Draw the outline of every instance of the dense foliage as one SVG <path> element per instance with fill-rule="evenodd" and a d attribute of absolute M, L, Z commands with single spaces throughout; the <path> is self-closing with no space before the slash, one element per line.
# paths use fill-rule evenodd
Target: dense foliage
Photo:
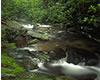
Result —
<path fill-rule="evenodd" d="M 95 33 L 97 36 L 98 32 L 98 31 L 95 30 L 100 30 L 99 28 L 100 22 L 100 16 L 99 18 L 100 12 L 100 4 L 99 0 L 2 0 L 2 11 L 1 16 L 2 14 L 2 20 L 10 20 L 14 19 L 15 20 L 21 18 L 23 18 L 29 21 L 36 22 L 49 23 L 55 25 L 53 26 L 64 27 L 62 28 L 66 27 L 68 29 L 72 28 L 78 32 L 79 31 L 87 33 L 94 35 Z M 92 34 L 91 32 L 92 30 Z"/>
<path fill-rule="evenodd" d="M 12 19 L 23 18 L 27 20 L 36 21 L 34 22 L 38 21 L 38 22 L 42 20 L 46 13 L 45 9 L 43 9 L 42 5 L 42 1 L 40 0 L 2 0 L 2 11 L 1 16 L 2 14 L 2 19 Z"/>

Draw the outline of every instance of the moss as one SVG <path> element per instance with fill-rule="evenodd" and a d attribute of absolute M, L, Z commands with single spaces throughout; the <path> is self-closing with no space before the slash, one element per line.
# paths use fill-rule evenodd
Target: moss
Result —
<path fill-rule="evenodd" d="M 12 47 L 16 46 L 15 43 L 11 43 L 7 44 L 7 47 Z"/>
<path fill-rule="evenodd" d="M 33 74 L 32 77 L 33 80 L 52 80 L 52 79 L 44 75 L 38 74 Z"/>
<path fill-rule="evenodd" d="M 20 76 L 13 80 L 51 80 L 53 79 L 49 77 L 41 74 L 35 73 L 31 73 L 28 72 L 20 74 L 18 75 Z"/>
<path fill-rule="evenodd" d="M 16 46 L 15 43 L 5 43 L 1 46 L 6 48 L 9 47 L 15 47 Z"/>
<path fill-rule="evenodd" d="M 26 71 L 25 70 L 25 69 L 18 65 L 15 60 L 9 57 L 5 54 L 2 54 L 1 57 L 1 63 L 2 67 L 1 68 L 1 73 L 3 74 L 7 74 L 5 73 L 10 74 L 14 74 L 22 72 Z"/>

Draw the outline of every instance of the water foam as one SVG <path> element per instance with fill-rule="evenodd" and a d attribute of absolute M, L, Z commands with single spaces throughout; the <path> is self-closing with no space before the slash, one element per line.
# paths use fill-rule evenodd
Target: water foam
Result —
<path fill-rule="evenodd" d="M 49 63 L 46 64 L 42 62 L 38 63 L 38 66 L 39 68 L 35 70 L 34 70 L 30 72 L 35 72 L 42 73 L 48 75 L 52 75 L 54 73 L 55 75 L 57 71 L 57 75 L 59 71 L 59 75 L 61 70 L 61 74 L 63 74 L 67 77 L 71 76 L 72 77 L 78 79 L 82 79 L 80 78 L 84 79 L 84 80 L 89 78 L 90 79 L 91 78 L 95 80 L 100 80 L 100 68 L 97 66 L 87 66 L 75 65 L 71 63 L 68 63 L 64 60 L 66 59 L 62 59 L 58 61 L 56 61 L 54 62 L 49 64 Z"/>

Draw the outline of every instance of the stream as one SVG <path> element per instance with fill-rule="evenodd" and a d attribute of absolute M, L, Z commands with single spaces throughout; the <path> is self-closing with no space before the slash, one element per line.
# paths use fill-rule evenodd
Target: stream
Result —
<path fill-rule="evenodd" d="M 19 65 L 23 66 L 25 68 L 26 72 L 21 74 L 17 74 L 17 77 L 21 77 L 26 78 L 28 74 L 28 78 L 26 79 L 25 80 L 28 80 L 29 76 L 33 74 L 35 69 L 42 69 L 45 73 L 45 69 L 49 70 L 47 71 L 48 73 L 46 74 L 49 74 L 49 71 L 52 72 L 54 71 L 54 73 L 59 72 L 59 67 L 60 65 L 63 69 L 64 66 L 63 72 L 65 69 L 65 72 L 63 74 L 69 75 L 68 79 L 69 80 L 81 80 L 79 79 L 73 79 L 74 74 L 75 76 L 76 74 L 79 78 L 82 70 L 77 67 L 85 68 L 83 69 L 88 71 L 84 72 L 86 71 L 82 71 L 83 73 L 81 74 L 89 73 L 89 71 L 94 73 L 98 76 L 93 80 L 100 80 L 100 63 L 99 59 L 97 64 L 96 62 L 96 65 L 92 65 L 92 66 L 85 65 L 85 61 L 86 61 L 89 60 L 87 56 L 90 56 L 92 52 L 94 53 L 92 55 L 96 56 L 95 58 L 93 57 L 89 57 L 93 59 L 97 59 L 97 54 L 95 55 L 94 52 L 98 50 L 93 47 L 90 47 L 91 43 L 92 45 L 97 47 L 100 45 L 97 45 L 98 43 L 92 41 L 88 41 L 88 39 L 82 39 L 84 38 L 76 39 L 72 38 L 72 40 L 66 40 L 64 33 L 66 31 L 53 28 L 51 25 L 46 25 L 38 23 L 33 25 L 34 24 L 28 24 L 24 23 L 12 22 L 12 23 L 8 25 L 13 26 L 19 24 L 22 26 L 17 30 L 14 26 L 13 29 L 15 29 L 15 32 L 11 33 L 9 30 L 9 35 L 11 34 L 8 39 L 10 40 L 14 40 L 12 42 L 14 41 L 16 45 L 16 47 L 9 47 L 7 50 L 7 55 L 15 59 Z M 72 53 L 70 50 L 68 54 L 67 51 L 68 53 L 68 50 L 66 50 L 70 47 L 75 47 L 70 49 L 74 50 L 73 51 Z M 78 53 L 82 53 L 82 55 L 84 54 L 83 53 L 87 55 L 85 56 L 83 56 L 77 54 Z M 75 61 L 75 65 L 74 62 L 67 62 L 67 60 L 70 60 Z M 79 51 L 76 51 L 76 48 L 79 48 Z M 68 55 L 69 53 L 74 54 L 75 55 Z M 70 36 L 66 38 L 69 38 L 74 36 Z M 45 66 L 45 62 L 47 62 L 46 65 L 48 66 Z M 42 66 L 38 66 L 40 65 L 41 62 L 42 64 Z M 76 73 L 72 71 L 76 70 L 76 72 Z M 62 79 L 56 79 L 59 80 L 64 80 Z M 30 78 L 29 80 L 34 80 Z M 21 80 L 24 80 L 24 79 L 21 78 Z M 44 77 L 43 80 L 46 80 Z M 71 75 L 72 73 L 73 75 L 72 77 Z M 5 80 L 9 80 L 11 79 L 7 79 Z M 83 57 L 85 60 L 84 62 Z M 57 66 L 58 68 L 56 71 Z M 77 73 L 77 71 L 78 71 L 80 72 Z M 90 52 L 89 53 L 89 54 L 86 53 Z M 72 78 L 70 79 L 69 79 L 70 77 Z M 13 36 L 14 38 L 11 37 Z M 24 31 L 25 29 L 25 33 Z M 55 67 L 56 65 L 56 69 Z M 51 78 L 50 80 L 52 80 Z M 85 78 L 84 80 L 86 80 Z M 18 32 L 19 31 L 21 32 Z M 15 36 L 16 35 L 18 36 Z M 84 52 L 83 51 L 84 49 Z"/>

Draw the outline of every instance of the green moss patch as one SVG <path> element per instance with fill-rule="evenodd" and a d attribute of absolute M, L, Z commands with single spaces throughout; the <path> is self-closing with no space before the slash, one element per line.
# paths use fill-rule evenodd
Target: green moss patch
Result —
<path fill-rule="evenodd" d="M 5 54 L 2 54 L 1 57 L 1 73 L 3 74 L 7 74 L 5 73 L 10 74 L 14 74 L 18 73 L 26 71 L 25 70 L 25 69 L 17 64 L 15 60 L 9 57 Z"/>

